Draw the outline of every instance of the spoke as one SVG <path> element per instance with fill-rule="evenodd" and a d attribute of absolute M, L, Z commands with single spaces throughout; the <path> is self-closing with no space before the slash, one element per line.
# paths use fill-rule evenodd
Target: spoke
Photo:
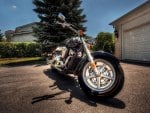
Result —
<path fill-rule="evenodd" d="M 100 70 L 101 74 L 106 65 L 104 63 Z"/>
<path fill-rule="evenodd" d="M 101 78 L 99 77 L 97 77 L 97 88 L 100 89 L 101 87 Z"/>
<path fill-rule="evenodd" d="M 94 75 L 92 75 L 85 78 L 89 79 L 97 77 Z"/>
<path fill-rule="evenodd" d="M 102 77 L 106 78 L 110 80 L 114 80 L 114 78 L 109 76 L 107 76 L 103 74 L 101 74 L 101 78 Z"/>

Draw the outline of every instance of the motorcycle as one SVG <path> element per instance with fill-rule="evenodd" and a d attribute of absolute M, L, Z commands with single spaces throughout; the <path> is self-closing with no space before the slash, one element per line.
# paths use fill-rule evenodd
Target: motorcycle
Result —
<path fill-rule="evenodd" d="M 58 17 L 62 20 L 60 21 L 55 22 L 65 28 L 67 27 L 78 35 L 78 38 L 72 38 L 66 41 L 65 46 L 66 44 L 66 48 L 59 55 L 55 54 L 52 59 L 53 59 L 52 63 L 51 64 L 51 69 L 55 69 L 64 74 L 73 74 L 78 77 L 78 81 L 81 88 L 86 95 L 90 97 L 103 98 L 109 98 L 113 97 L 118 94 L 121 90 L 124 84 L 124 74 L 122 68 L 118 59 L 114 56 L 106 52 L 102 51 L 97 51 L 91 52 L 88 47 L 87 43 L 83 37 L 83 31 L 81 30 L 76 30 L 72 24 L 66 22 L 65 18 L 61 13 Z"/>

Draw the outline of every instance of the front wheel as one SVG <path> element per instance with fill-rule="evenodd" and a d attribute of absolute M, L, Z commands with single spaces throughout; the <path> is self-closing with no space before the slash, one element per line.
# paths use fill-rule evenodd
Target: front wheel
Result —
<path fill-rule="evenodd" d="M 94 59 L 95 63 L 100 76 L 96 76 L 95 72 L 94 71 L 91 66 L 90 62 L 87 62 L 83 68 L 83 69 L 78 79 L 79 79 L 79 83 L 81 87 L 81 88 L 87 96 L 94 97 L 105 98 L 109 98 L 114 96 L 119 93 L 123 86 L 124 82 L 124 76 L 123 71 L 120 65 L 114 62 L 113 61 L 113 64 L 111 60 L 101 59 Z"/>

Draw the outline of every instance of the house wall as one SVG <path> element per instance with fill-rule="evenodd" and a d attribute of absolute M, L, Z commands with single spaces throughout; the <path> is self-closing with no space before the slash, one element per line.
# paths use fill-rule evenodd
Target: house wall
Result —
<path fill-rule="evenodd" d="M 12 42 L 34 42 L 34 40 L 37 40 L 37 37 L 33 36 L 35 34 L 32 33 L 28 33 L 30 34 L 24 34 L 14 35 L 12 38 Z"/>
<path fill-rule="evenodd" d="M 32 23 L 30 24 L 24 25 L 16 28 L 15 32 L 12 37 L 11 40 L 13 42 L 33 42 L 38 39 L 37 38 L 36 36 L 35 38 L 33 31 L 33 27 L 37 26 L 36 25 L 36 23 Z"/>
<path fill-rule="evenodd" d="M 120 59 L 121 59 L 121 45 L 122 47 L 121 42 L 122 41 L 121 38 L 122 38 L 121 34 L 122 36 L 121 25 L 118 25 L 116 28 L 119 34 L 118 38 L 115 38 L 115 56 Z"/>
<path fill-rule="evenodd" d="M 133 12 L 132 13 L 125 16 L 121 19 L 114 23 L 114 27 L 118 30 L 119 36 L 119 37 L 120 38 L 116 39 L 115 44 L 115 56 L 119 58 L 120 59 L 124 58 L 123 57 L 124 51 L 124 44 L 123 40 L 124 36 L 123 38 L 125 32 L 129 31 L 136 28 L 136 27 L 140 27 L 139 28 L 143 26 L 143 25 L 150 24 L 150 3 L 147 4 L 143 6 L 138 9 L 137 9 Z"/>

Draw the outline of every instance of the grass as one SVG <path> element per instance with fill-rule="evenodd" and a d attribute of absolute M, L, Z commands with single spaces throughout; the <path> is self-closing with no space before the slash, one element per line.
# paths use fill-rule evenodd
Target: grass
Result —
<path fill-rule="evenodd" d="M 42 57 L 32 57 L 28 58 L 0 58 L 0 66 L 4 65 L 13 64 L 24 63 L 28 62 L 39 61 L 43 59 Z"/>

